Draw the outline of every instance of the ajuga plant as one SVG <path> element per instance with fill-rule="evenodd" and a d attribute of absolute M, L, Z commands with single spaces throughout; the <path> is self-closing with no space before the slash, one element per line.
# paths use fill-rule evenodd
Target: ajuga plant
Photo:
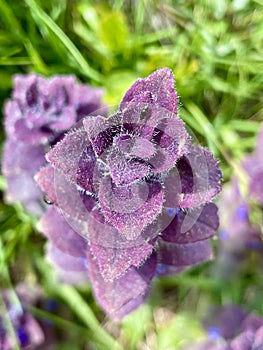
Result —
<path fill-rule="evenodd" d="M 207 331 L 207 339 L 203 341 L 193 344 L 188 347 L 184 348 L 184 350 L 262 350 L 263 328 L 263 318 L 255 312 L 249 313 L 240 307 L 235 305 L 227 305 L 223 307 L 213 307 L 210 311 L 210 315 L 204 322 L 204 326 Z"/>
<path fill-rule="evenodd" d="M 54 339 L 53 328 L 50 322 L 41 322 L 32 316 L 28 309 L 29 307 L 36 306 L 37 303 L 43 303 L 43 296 L 41 290 L 34 286 L 24 284 L 20 284 L 14 289 L 4 289 L 0 290 L 0 350 L 25 349 L 25 350 L 50 349 L 55 345 L 53 343 Z"/>
<path fill-rule="evenodd" d="M 257 140 L 254 152 L 245 156 L 240 162 L 239 167 L 241 176 L 233 175 L 230 182 L 224 186 L 218 202 L 220 221 L 220 228 L 219 235 L 220 239 L 219 250 L 219 256 L 215 267 L 218 273 L 224 278 L 231 278 L 241 270 L 243 261 L 244 263 L 252 252 L 260 261 L 258 267 L 262 268 L 263 260 L 262 261 L 263 245 L 262 237 L 263 223 L 262 219 L 263 201 L 263 189 L 262 185 L 263 171 L 262 148 L 263 150 L 263 126 L 262 124 Z M 228 268 L 231 263 L 231 269 Z"/>
<path fill-rule="evenodd" d="M 148 294 L 152 279 L 159 275 L 175 274 L 195 264 L 211 259 L 212 253 L 209 238 L 213 237 L 218 226 L 217 208 L 211 201 L 221 190 L 221 174 L 216 161 L 210 151 L 194 144 L 178 114 L 178 98 L 174 86 L 174 78 L 171 71 L 167 68 L 156 71 L 144 79 L 138 79 L 125 94 L 115 113 L 106 118 L 100 115 L 85 117 L 59 142 L 45 155 L 49 165 L 41 169 L 35 178 L 52 205 L 42 217 L 39 223 L 39 228 L 49 239 L 48 257 L 64 275 L 77 273 L 76 281 L 82 281 L 89 278 L 97 301 L 110 317 L 121 318 L 142 303 Z"/>
<path fill-rule="evenodd" d="M 102 107 L 101 98 L 103 93 L 102 89 L 94 88 L 77 82 L 75 76 L 54 76 L 48 79 L 36 74 L 31 74 L 27 75 L 14 75 L 14 87 L 11 98 L 6 103 L 4 108 L 5 124 L 5 128 L 7 139 L 4 146 L 2 170 L 7 180 L 6 200 L 11 203 L 18 202 L 23 203 L 26 209 L 34 214 L 40 214 L 43 210 L 43 206 L 40 201 L 43 195 L 33 179 L 34 174 L 46 163 L 45 156 L 45 152 L 63 136 L 64 132 L 71 128 L 75 123 L 83 117 L 92 113 Z"/>

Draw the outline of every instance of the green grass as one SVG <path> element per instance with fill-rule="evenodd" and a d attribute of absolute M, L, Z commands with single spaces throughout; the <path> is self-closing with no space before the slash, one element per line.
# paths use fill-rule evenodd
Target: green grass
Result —
<path fill-rule="evenodd" d="M 252 150 L 259 124 L 263 122 L 263 44 L 263 1 L 205 1 L 145 0 L 141 1 L 37 0 L 12 1 L 0 0 L 0 111 L 11 92 L 13 74 L 35 72 L 48 76 L 55 74 L 76 74 L 79 80 L 105 89 L 105 102 L 116 106 L 126 89 L 139 77 L 143 77 L 160 67 L 170 67 L 175 74 L 176 86 L 180 99 L 179 113 L 201 144 L 211 149 L 219 160 L 225 182 L 229 179 L 232 173 L 240 174 L 238 163 L 244 154 Z M 213 279 L 213 264 L 208 263 L 172 278 L 159 279 L 155 284 L 149 301 L 119 324 L 107 320 L 94 302 L 89 288 L 76 290 L 71 287 L 57 285 L 44 260 L 44 247 L 45 241 L 35 228 L 36 220 L 26 214 L 20 205 L 10 206 L 0 201 L 0 245 L 1 287 L 11 287 L 22 280 L 40 284 L 48 296 L 53 296 L 68 309 L 66 320 L 61 315 L 50 315 L 56 328 L 65 330 L 65 337 L 58 337 L 57 349 L 78 349 L 100 349 L 149 349 L 154 350 L 179 349 L 185 340 L 203 336 L 196 319 L 202 316 L 209 303 L 238 302 L 263 314 L 263 304 L 258 294 L 263 285 L 262 275 L 245 270 L 240 278 L 232 281 L 227 288 L 219 281 Z M 31 311 L 41 318 L 44 311 L 35 309 Z M 3 127 L 0 134 L 2 146 L 4 139 Z M 4 191 L 4 180 L 0 179 L 1 190 Z"/>

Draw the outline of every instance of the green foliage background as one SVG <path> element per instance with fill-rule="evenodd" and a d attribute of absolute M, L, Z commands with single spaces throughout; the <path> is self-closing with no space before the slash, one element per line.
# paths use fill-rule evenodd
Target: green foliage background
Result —
<path fill-rule="evenodd" d="M 14 1 L 0 0 L 0 111 L 11 92 L 13 74 L 35 72 L 48 76 L 55 74 L 76 74 L 79 80 L 105 89 L 105 102 L 113 106 L 117 104 L 128 87 L 139 77 L 144 77 L 160 67 L 168 67 L 173 70 L 180 99 L 180 115 L 195 134 L 199 142 L 213 151 L 219 161 L 226 182 L 233 172 L 239 173 L 238 163 L 243 154 L 252 150 L 259 125 L 263 120 L 263 0 L 232 0 L 177 0 L 132 0 L 93 1 L 85 0 L 22 0 Z M 202 338 L 203 332 L 198 321 L 205 313 L 210 304 L 234 302 L 256 310 L 263 315 L 263 307 L 261 293 L 263 282 L 259 269 L 251 269 L 251 262 L 246 265 L 238 277 L 226 285 L 216 275 L 213 263 L 206 263 L 178 276 L 156 280 L 149 301 L 119 323 L 108 320 L 94 301 L 88 285 L 78 289 L 63 285 L 58 285 L 49 266 L 44 259 L 45 240 L 35 229 L 36 220 L 25 213 L 20 205 L 8 206 L 1 200 L 0 207 L 0 287 L 10 287 L 21 281 L 41 285 L 47 296 L 55 298 L 61 305 L 62 313 L 54 314 L 35 308 L 30 310 L 41 319 L 52 319 L 58 339 L 54 349 L 142 349 L 161 350 L 180 349 L 188 340 Z M 0 186 L 4 192 L 5 182 L 1 176 Z M 1 146 L 4 140 L 4 133 L 1 127 Z"/>

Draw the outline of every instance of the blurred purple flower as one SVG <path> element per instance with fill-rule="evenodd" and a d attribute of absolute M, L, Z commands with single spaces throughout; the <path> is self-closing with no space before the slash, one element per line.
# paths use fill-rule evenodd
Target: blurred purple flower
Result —
<path fill-rule="evenodd" d="M 211 310 L 211 317 L 207 318 L 204 323 L 207 333 L 207 340 L 193 344 L 189 347 L 184 348 L 184 350 L 263 350 L 263 318 L 254 312 L 250 313 L 244 311 L 241 307 L 233 305 L 228 305 L 223 307 L 216 307 Z"/>
<path fill-rule="evenodd" d="M 75 76 L 54 76 L 47 79 L 41 76 L 33 74 L 27 75 L 14 75 L 14 88 L 11 99 L 7 101 L 4 108 L 5 124 L 5 129 L 7 136 L 7 140 L 4 145 L 2 170 L 7 180 L 6 200 L 11 203 L 18 202 L 22 202 L 28 211 L 38 215 L 42 213 L 42 207 L 39 200 L 42 196 L 41 192 L 33 180 L 34 175 L 46 162 L 44 157 L 46 150 L 62 138 L 63 134 L 84 116 L 96 113 L 99 108 L 106 108 L 101 104 L 102 91 L 77 82 Z"/>
<path fill-rule="evenodd" d="M 262 177 L 260 181 L 262 184 L 263 168 L 262 156 L 260 158 L 260 147 L 263 147 L 263 127 L 259 134 L 258 139 L 254 153 L 246 156 L 240 164 L 241 169 L 248 180 L 247 184 L 249 188 L 245 189 L 245 186 L 237 176 L 233 176 L 230 182 L 224 185 L 223 189 L 218 201 L 220 224 L 220 240 L 218 261 L 217 264 L 218 272 L 224 277 L 232 278 L 232 276 L 238 272 L 242 266 L 241 262 L 244 261 L 250 252 L 257 252 L 260 258 L 263 253 L 263 244 L 261 236 L 260 222 L 251 222 L 250 216 L 252 212 L 251 201 L 256 201 L 259 205 L 259 211 L 263 202 L 260 202 L 263 192 L 258 184 L 258 176 Z M 241 188 L 247 192 L 247 195 L 242 194 Z M 231 269 L 228 268 L 231 264 Z"/>
<path fill-rule="evenodd" d="M 177 117 L 177 99 L 172 72 L 168 69 L 160 69 L 144 79 L 138 79 L 126 93 L 116 113 L 107 118 L 100 116 L 84 118 L 80 126 L 69 133 L 48 152 L 47 159 L 50 164 L 36 175 L 35 179 L 55 207 L 50 209 L 40 221 L 39 228 L 51 241 L 48 257 L 60 268 L 82 271 L 86 269 L 98 302 L 110 316 L 120 318 L 136 307 L 146 298 L 153 276 L 177 273 L 188 267 L 212 258 L 212 251 L 208 239 L 213 236 L 218 226 L 217 208 L 211 201 L 220 190 L 221 173 L 211 152 L 201 147 L 193 145 L 182 121 Z"/>
<path fill-rule="evenodd" d="M 257 200 L 259 204 L 263 205 L 263 180 L 262 182 L 263 174 L 263 159 L 262 155 L 263 149 L 263 123 L 262 123 L 259 131 L 255 149 L 253 154 L 249 155 L 243 160 L 242 165 L 247 174 L 249 178 L 249 195 L 252 199 Z"/>
<path fill-rule="evenodd" d="M 15 348 L 16 343 L 20 349 L 33 350 L 40 349 L 49 349 L 49 345 L 53 342 L 53 333 L 50 326 L 45 325 L 35 319 L 27 310 L 27 305 L 35 305 L 42 296 L 42 293 L 36 288 L 31 288 L 27 285 L 18 285 L 15 291 L 5 290 L 0 291 L 3 303 L 0 309 L 0 350 L 11 350 Z"/>

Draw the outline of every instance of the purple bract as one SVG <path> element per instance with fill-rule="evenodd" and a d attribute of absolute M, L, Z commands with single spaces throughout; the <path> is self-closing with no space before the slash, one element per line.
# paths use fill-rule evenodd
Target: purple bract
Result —
<path fill-rule="evenodd" d="M 149 290 L 150 283 L 154 276 L 177 273 L 188 267 L 211 258 L 213 253 L 208 239 L 213 236 L 218 226 L 217 208 L 211 201 L 221 189 L 221 173 L 211 152 L 201 147 L 193 145 L 181 119 L 177 115 L 177 96 L 174 86 L 174 78 L 170 69 L 160 69 L 144 79 L 138 79 L 126 93 L 116 112 L 107 118 L 99 115 L 87 117 L 50 150 L 46 157 L 50 164 L 36 175 L 36 180 L 49 199 L 54 205 L 40 221 L 40 229 L 51 241 L 48 256 L 60 269 L 75 270 L 79 272 L 87 271 L 98 302 L 110 316 L 120 318 L 139 305 L 145 298 Z M 64 258 L 60 258 L 61 251 L 65 254 Z"/>
<path fill-rule="evenodd" d="M 63 134 L 84 116 L 96 113 L 99 108 L 103 108 L 101 101 L 102 91 L 77 82 L 75 76 L 54 76 L 48 79 L 38 75 L 32 74 L 27 75 L 15 75 L 14 80 L 14 88 L 11 99 L 7 101 L 4 108 L 5 124 L 5 129 L 7 136 L 7 140 L 4 146 L 2 171 L 6 178 L 8 186 L 6 194 L 7 201 L 11 203 L 18 202 L 22 202 L 25 206 L 27 210 L 35 214 L 40 214 L 42 211 L 41 205 L 39 201 L 42 196 L 41 192 L 33 179 L 34 174 L 46 163 L 44 156 L 46 151 L 55 143 L 62 138 Z"/>

